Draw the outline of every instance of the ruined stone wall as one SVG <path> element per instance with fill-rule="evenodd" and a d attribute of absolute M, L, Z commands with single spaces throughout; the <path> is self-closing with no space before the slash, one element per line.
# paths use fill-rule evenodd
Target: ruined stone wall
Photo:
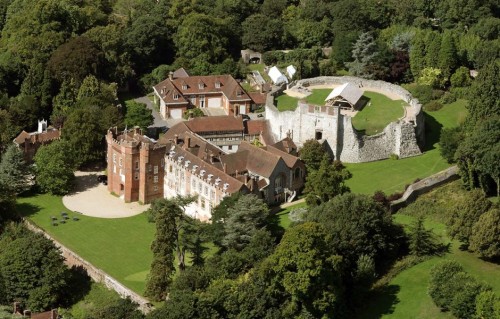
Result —
<path fill-rule="evenodd" d="M 292 111 L 279 112 L 274 105 L 274 97 L 283 92 L 283 87 L 271 91 L 268 97 L 266 107 L 266 119 L 269 120 L 271 132 L 275 139 L 279 140 L 286 137 L 288 132 L 299 147 L 308 139 L 314 139 L 317 131 L 322 132 L 322 139 L 326 141 L 335 157 L 345 162 L 358 163 L 385 159 L 394 154 L 401 158 L 422 154 L 418 145 L 423 145 L 424 139 L 424 119 L 420 103 L 405 89 L 387 82 L 367 80 L 354 77 L 318 77 L 299 81 L 294 85 L 301 86 L 339 84 L 350 82 L 360 86 L 378 89 L 397 95 L 411 106 L 405 110 L 405 117 L 386 126 L 382 132 L 376 135 L 369 136 L 358 133 L 352 125 L 351 117 L 341 115 L 337 107 L 313 106 L 300 102 L 296 110 Z"/>
<path fill-rule="evenodd" d="M 100 269 L 99 269 L 59 242 L 54 239 L 42 229 L 25 219 L 24 222 L 27 228 L 34 232 L 41 233 L 47 238 L 51 240 L 60 250 L 62 255 L 65 259 L 65 264 L 69 266 L 80 266 L 84 268 L 89 276 L 96 282 L 103 283 L 106 287 L 115 291 L 123 298 L 130 298 L 131 300 L 139 305 L 139 310 L 146 314 L 153 310 L 151 303 L 146 299 L 123 285 L 115 279 Z"/>

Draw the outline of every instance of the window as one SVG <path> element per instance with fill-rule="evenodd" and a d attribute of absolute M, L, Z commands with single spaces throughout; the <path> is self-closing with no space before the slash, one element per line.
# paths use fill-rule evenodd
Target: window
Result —
<path fill-rule="evenodd" d="M 228 150 L 232 150 L 233 146 L 231 145 L 229 145 L 228 148 Z"/>
<path fill-rule="evenodd" d="M 173 99 L 176 100 L 178 100 L 179 99 L 179 95 L 176 93 L 173 94 Z"/>
<path fill-rule="evenodd" d="M 158 167 L 156 164 L 154 167 L 154 174 L 158 174 Z"/>
<path fill-rule="evenodd" d="M 192 187 L 194 191 L 196 188 L 196 182 L 194 178 L 192 180 Z"/>
<path fill-rule="evenodd" d="M 152 170 L 152 166 L 150 163 L 148 166 L 148 172 L 151 172 Z"/>
<path fill-rule="evenodd" d="M 210 199 L 213 200 L 214 198 L 214 192 L 215 191 L 211 190 L 210 195 Z"/>
<path fill-rule="evenodd" d="M 123 165 L 123 160 L 120 156 L 119 161 L 119 166 L 122 167 Z"/>
<path fill-rule="evenodd" d="M 204 188 L 204 195 L 207 196 L 208 196 L 208 188 L 206 185 Z"/>
<path fill-rule="evenodd" d="M 140 173 L 136 172 L 134 174 L 134 179 L 137 180 L 139 179 L 139 174 Z"/>
<path fill-rule="evenodd" d="M 198 185 L 198 189 L 200 194 L 202 193 L 202 185 L 201 181 Z"/>
<path fill-rule="evenodd" d="M 204 84 L 203 83 L 199 83 L 198 87 L 199 85 L 199 89 L 204 89 Z"/>
<path fill-rule="evenodd" d="M 320 131 L 316 131 L 315 135 L 315 139 L 317 140 L 321 140 L 322 138 L 322 132 Z"/>
<path fill-rule="evenodd" d="M 237 92 L 237 97 L 241 97 L 242 96 L 242 92 L 243 91 L 239 90 Z"/>
<path fill-rule="evenodd" d="M 113 162 L 116 163 L 116 154 L 113 154 Z"/>
<path fill-rule="evenodd" d="M 154 176 L 154 183 L 158 183 L 158 176 Z"/>
<path fill-rule="evenodd" d="M 201 199 L 201 207 L 204 211 L 206 206 L 205 200 L 206 199 Z"/>
<path fill-rule="evenodd" d="M 138 170 L 139 168 L 139 161 L 135 161 L 135 169 Z"/>
<path fill-rule="evenodd" d="M 169 173 L 172 173 L 172 165 L 169 165 Z"/>
<path fill-rule="evenodd" d="M 158 191 L 158 186 L 154 186 L 153 189 L 154 191 Z"/>
<path fill-rule="evenodd" d="M 300 177 L 300 168 L 297 168 L 295 169 L 294 178 L 297 179 Z"/>
<path fill-rule="evenodd" d="M 117 174 L 116 173 L 117 169 L 116 171 L 116 165 L 114 165 L 113 168 L 113 173 Z"/>
<path fill-rule="evenodd" d="M 217 88 L 220 88 L 221 84 L 218 80 L 215 84 L 216 89 Z"/>
<path fill-rule="evenodd" d="M 188 86 L 187 88 L 187 84 L 183 84 L 182 87 L 183 90 L 187 90 Z"/>
<path fill-rule="evenodd" d="M 161 167 L 163 167 L 165 162 L 164 161 L 163 157 L 161 160 Z"/>

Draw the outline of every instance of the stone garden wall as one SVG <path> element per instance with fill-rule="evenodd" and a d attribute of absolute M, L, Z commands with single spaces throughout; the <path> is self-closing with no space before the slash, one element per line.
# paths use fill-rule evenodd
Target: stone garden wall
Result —
<path fill-rule="evenodd" d="M 318 107 L 299 102 L 296 111 L 279 112 L 274 104 L 274 97 L 283 93 L 284 87 L 276 88 L 268 94 L 266 106 L 266 118 L 269 122 L 272 135 L 279 141 L 290 134 L 295 143 L 300 147 L 306 140 L 315 138 L 316 132 L 321 132 L 322 138 L 329 146 L 335 158 L 352 163 L 373 161 L 387 158 L 394 154 L 401 158 L 415 156 L 421 154 L 419 144 L 424 145 L 424 118 L 420 103 L 407 91 L 399 86 L 386 82 L 369 80 L 353 77 L 318 77 L 316 78 L 300 80 L 288 87 L 305 87 L 317 85 L 336 85 L 349 82 L 359 86 L 374 88 L 396 95 L 409 104 L 405 111 L 405 116 L 399 120 L 391 123 L 379 134 L 369 136 L 358 133 L 352 125 L 351 117 L 341 115 L 338 108 L 324 106 Z"/>
<path fill-rule="evenodd" d="M 102 283 L 107 287 L 115 291 L 123 298 L 130 298 L 131 300 L 139 305 L 139 310 L 146 314 L 150 312 L 153 308 L 151 304 L 148 300 L 121 284 L 115 279 L 100 269 L 99 269 L 59 242 L 54 239 L 42 229 L 33 224 L 25 218 L 24 222 L 28 229 L 34 232 L 41 233 L 47 238 L 53 241 L 56 247 L 60 249 L 62 255 L 65 259 L 65 263 L 70 267 L 75 266 L 79 266 L 84 268 L 89 276 L 96 282 Z"/>

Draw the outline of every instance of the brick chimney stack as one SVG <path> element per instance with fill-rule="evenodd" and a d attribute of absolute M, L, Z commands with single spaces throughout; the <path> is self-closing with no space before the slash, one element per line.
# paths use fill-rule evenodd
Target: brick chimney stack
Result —
<path fill-rule="evenodd" d="M 173 74 L 175 74 L 171 71 L 170 71 L 168 76 L 171 81 L 173 80 Z"/>
<path fill-rule="evenodd" d="M 185 148 L 190 148 L 190 137 L 186 136 L 185 141 Z"/>

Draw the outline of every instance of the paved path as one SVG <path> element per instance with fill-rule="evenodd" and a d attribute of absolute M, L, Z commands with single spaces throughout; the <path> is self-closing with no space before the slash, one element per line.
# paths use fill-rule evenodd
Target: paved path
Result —
<path fill-rule="evenodd" d="M 149 127 L 152 127 L 169 128 L 182 121 L 182 119 L 166 119 L 168 120 L 163 119 L 159 113 L 153 105 L 153 104 L 148 96 L 145 96 L 134 99 L 137 102 L 146 104 L 147 108 L 152 110 L 152 112 L 154 119 L 154 123 Z"/>
<path fill-rule="evenodd" d="M 131 203 L 126 203 L 121 199 L 113 195 L 107 190 L 107 186 L 97 182 L 97 176 L 103 172 L 81 172 L 79 171 L 75 173 L 76 177 L 76 182 L 75 192 L 63 197 L 63 204 L 69 209 L 83 214 L 89 216 L 105 218 L 119 218 L 128 217 L 140 214 L 149 208 L 149 205 L 141 205 L 137 202 Z"/>

